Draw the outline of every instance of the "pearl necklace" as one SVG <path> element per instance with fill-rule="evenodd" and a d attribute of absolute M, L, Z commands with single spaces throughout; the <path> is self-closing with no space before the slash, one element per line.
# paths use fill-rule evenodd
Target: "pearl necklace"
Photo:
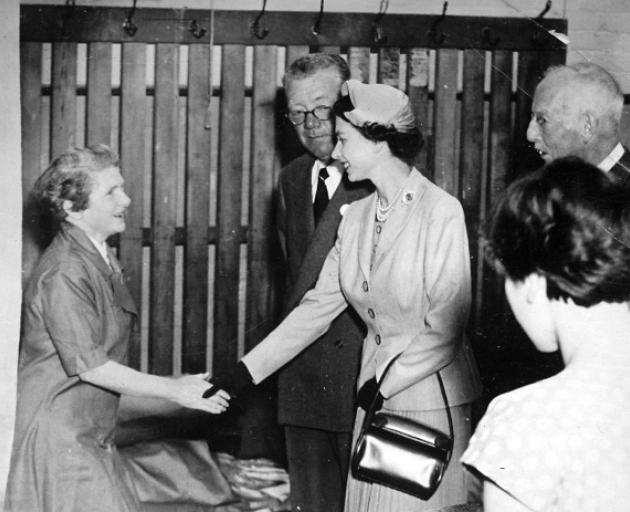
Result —
<path fill-rule="evenodd" d="M 393 207 L 397 202 L 399 198 L 402 193 L 403 187 L 401 187 L 392 201 L 390 201 L 387 207 L 383 207 L 382 205 L 380 196 L 377 197 L 376 206 L 376 217 L 377 221 L 381 222 L 385 222 L 388 218 L 391 212 Z"/>

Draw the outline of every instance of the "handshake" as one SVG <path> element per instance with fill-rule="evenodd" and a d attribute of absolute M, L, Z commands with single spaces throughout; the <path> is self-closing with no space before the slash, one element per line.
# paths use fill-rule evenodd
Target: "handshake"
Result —
<path fill-rule="evenodd" d="M 201 397 L 208 398 L 212 396 L 222 389 L 226 391 L 233 399 L 239 397 L 249 386 L 253 385 L 252 377 L 244 363 L 240 362 L 232 364 L 222 372 L 222 375 L 210 377 L 206 379 L 212 386 L 205 391 Z"/>

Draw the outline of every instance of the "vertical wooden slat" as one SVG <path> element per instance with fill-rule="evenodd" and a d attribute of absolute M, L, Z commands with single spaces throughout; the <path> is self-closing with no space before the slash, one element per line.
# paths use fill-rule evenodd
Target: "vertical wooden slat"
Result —
<path fill-rule="evenodd" d="M 250 349 L 271 330 L 275 316 L 273 309 L 273 281 L 271 255 L 274 232 L 272 217 L 272 201 L 274 186 L 274 168 L 276 164 L 275 143 L 275 132 L 269 128 L 274 125 L 274 110 L 276 95 L 276 65 L 277 51 L 275 46 L 256 46 L 254 50 L 254 65 L 251 132 L 253 137 L 251 163 L 249 224 L 248 237 L 248 260 L 246 306 L 245 350 Z"/>
<path fill-rule="evenodd" d="M 211 93 L 210 86 L 211 53 L 208 45 L 197 44 L 189 46 L 187 121 L 186 208 L 186 238 L 184 256 L 184 285 L 183 316 L 184 328 L 182 344 L 182 369 L 184 373 L 197 373 L 205 370 L 207 340 L 208 272 L 208 241 L 210 178 L 210 157 L 211 131 L 205 125 Z"/>
<path fill-rule="evenodd" d="M 352 78 L 360 81 L 366 83 L 369 81 L 369 71 L 370 49 L 366 47 L 352 47 L 348 49 L 348 64 L 350 68 Z"/>
<path fill-rule="evenodd" d="M 287 46 L 286 48 L 285 69 L 287 69 L 296 59 L 309 53 L 309 48 L 306 46 L 295 45 L 293 46 Z"/>
<path fill-rule="evenodd" d="M 111 130 L 111 95 L 112 47 L 111 43 L 88 43 L 87 90 L 87 130 L 86 139 L 88 145 L 99 143 L 110 144 Z"/>
<path fill-rule="evenodd" d="M 215 291 L 215 322 L 213 352 L 214 374 L 220 375 L 229 363 L 236 361 L 238 352 L 237 341 L 239 273 L 240 249 L 239 245 L 243 154 L 244 104 L 244 66 L 245 50 L 244 45 L 224 45 L 222 51 L 221 95 L 220 116 L 218 186 L 218 207 Z"/>
<path fill-rule="evenodd" d="M 42 171 L 40 167 L 42 142 L 41 137 L 41 124 L 42 120 L 41 111 L 42 57 L 42 43 L 21 43 L 20 51 L 21 63 L 20 71 L 21 95 L 21 114 L 22 160 L 23 171 L 22 175 L 23 197 L 27 197 L 36 179 Z"/>
<path fill-rule="evenodd" d="M 27 282 L 40 253 L 40 248 L 37 242 L 38 218 L 37 213 L 28 200 L 29 194 L 37 178 L 41 174 L 42 128 L 41 104 L 42 64 L 42 46 L 40 42 L 34 43 L 22 43 L 20 47 L 21 121 L 22 153 L 22 195 L 26 206 L 23 217 L 23 225 L 22 256 L 23 284 Z"/>
<path fill-rule="evenodd" d="M 400 48 L 386 47 L 379 50 L 377 77 L 378 82 L 398 88 L 399 86 L 399 68 Z"/>
<path fill-rule="evenodd" d="M 178 126 L 178 44 L 157 44 L 156 49 L 154 117 L 154 156 L 152 224 L 153 242 L 151 257 L 151 274 L 149 353 L 150 371 L 157 374 L 171 374 L 173 370 L 173 338 L 175 269 L 175 243 L 177 174 Z"/>
<path fill-rule="evenodd" d="M 127 212 L 127 224 L 125 232 L 121 234 L 119 246 L 119 255 L 126 283 L 132 294 L 140 315 L 143 308 L 142 300 L 142 238 L 145 185 L 145 145 L 146 95 L 145 77 L 146 69 L 146 45 L 142 43 L 122 43 L 121 99 L 120 104 L 120 138 L 119 143 L 122 173 L 125 180 L 125 188 L 132 201 Z M 139 370 L 141 358 L 139 337 L 134 337 L 129 350 L 129 365 Z"/>
<path fill-rule="evenodd" d="M 459 196 L 464 210 L 469 238 L 471 262 L 473 298 L 479 297 L 476 292 L 478 284 L 477 277 L 477 263 L 479 259 L 479 229 L 480 225 L 483 161 L 484 89 L 485 67 L 484 53 L 476 50 L 465 50 L 463 57 L 463 87 L 461 113 L 461 142 L 460 163 L 461 175 Z M 479 320 L 479 301 L 474 301 L 471 318 L 475 325 Z"/>
<path fill-rule="evenodd" d="M 428 161 L 429 147 L 431 143 L 432 131 L 429 122 L 429 50 L 417 48 L 413 48 L 409 50 L 407 61 L 407 90 L 415 117 L 417 125 L 424 139 L 424 143 L 419 153 L 415 159 L 414 164 L 423 174 L 429 178 L 433 178 L 433 170 Z"/>
<path fill-rule="evenodd" d="M 457 195 L 457 164 L 455 156 L 457 122 L 456 121 L 456 104 L 457 86 L 458 54 L 457 50 L 444 49 L 437 51 L 436 64 L 435 96 L 434 105 L 434 179 L 435 183 L 453 195 Z"/>
<path fill-rule="evenodd" d="M 51 119 L 51 157 L 55 157 L 75 144 L 76 124 L 76 93 L 77 71 L 77 43 L 71 42 L 59 42 L 52 45 L 52 78 Z"/>
<path fill-rule="evenodd" d="M 334 45 L 321 45 L 323 46 L 319 47 L 318 51 L 322 53 L 335 54 L 340 54 L 341 50 L 340 46 Z"/>
<path fill-rule="evenodd" d="M 525 172 L 533 170 L 542 165 L 542 161 L 535 150 L 526 139 L 526 133 L 531 115 L 531 107 L 534 93 L 536 86 L 542 78 L 546 69 L 550 66 L 563 63 L 566 55 L 564 51 L 524 51 L 519 53 L 518 60 L 518 86 L 516 98 L 516 110 L 513 134 L 514 164 L 513 174 L 517 176 Z"/>

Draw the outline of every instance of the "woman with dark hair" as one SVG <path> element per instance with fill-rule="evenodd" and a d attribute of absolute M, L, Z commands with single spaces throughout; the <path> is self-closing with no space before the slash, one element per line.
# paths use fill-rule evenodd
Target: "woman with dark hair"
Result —
<path fill-rule="evenodd" d="M 71 511 L 134 512 L 141 509 L 134 486 L 122 465 L 113 439 L 120 394 L 169 400 L 182 406 L 216 414 L 226 410 L 229 396 L 222 389 L 206 400 L 202 396 L 209 388 L 205 374 L 171 378 L 145 374 L 125 366 L 129 339 L 136 320 L 136 308 L 125 284 L 116 258 L 106 243 L 107 237 L 125 230 L 125 212 L 131 201 L 124 190 L 118 158 L 106 145 L 69 150 L 55 159 L 34 185 L 33 195 L 48 212 L 58 220 L 59 231 L 38 262 L 24 296 L 18 379 L 18 400 L 15 433 L 5 504 L 6 511 Z"/>
<path fill-rule="evenodd" d="M 568 157 L 556 160 L 540 171 L 514 182 L 496 208 L 489 233 L 488 259 L 505 278 L 505 292 L 515 317 L 538 349 L 545 352 L 559 350 L 567 367 L 557 375 L 497 397 L 490 405 L 462 459 L 463 463 L 483 479 L 485 512 L 550 511 L 620 512 L 628 510 L 630 473 L 630 337 L 630 217 L 624 192 L 610 181 L 599 169 L 579 159 Z"/>
<path fill-rule="evenodd" d="M 343 216 L 335 245 L 328 255 L 314 288 L 307 292 L 300 303 L 269 336 L 242 358 L 240 366 L 230 373 L 234 381 L 224 388 L 229 391 L 249 380 L 258 383 L 277 370 L 316 340 L 349 304 L 366 324 L 358 382 L 358 402 L 361 407 L 355 419 L 354 441 L 386 367 L 397 356 L 379 389 L 383 409 L 448 431 L 448 418 L 437 375 L 438 370 L 444 383 L 455 430 L 455 457 L 462 453 L 470 436 L 470 404 L 479 396 L 480 386 L 476 365 L 464 333 L 471 298 L 468 243 L 462 207 L 457 200 L 433 184 L 408 163 L 422 145 L 407 95 L 393 87 L 350 80 L 345 85 L 343 102 L 335 107 L 337 143 L 333 156 L 342 162 L 351 181 L 370 180 L 376 187 L 375 193 L 341 208 Z M 465 472 L 458 464 L 451 464 L 437 493 L 428 501 L 379 485 L 361 481 L 349 475 L 344 509 L 350 512 L 432 510 L 449 505 L 466 503 L 467 495 Z"/>

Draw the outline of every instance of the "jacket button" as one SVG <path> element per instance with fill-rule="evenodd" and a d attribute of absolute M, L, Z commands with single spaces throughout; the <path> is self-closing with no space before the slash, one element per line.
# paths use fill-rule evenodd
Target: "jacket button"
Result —
<path fill-rule="evenodd" d="M 381 341 L 381 339 L 380 335 L 377 334 L 375 337 L 375 343 L 378 345 L 380 345 Z"/>
<path fill-rule="evenodd" d="M 369 310 L 368 308 L 368 316 L 372 319 L 376 318 L 375 317 L 375 313 L 374 310 L 370 308 Z"/>
<path fill-rule="evenodd" d="M 362 284 L 362 288 L 364 292 L 367 292 L 368 290 L 368 285 L 367 281 L 364 281 Z"/>

